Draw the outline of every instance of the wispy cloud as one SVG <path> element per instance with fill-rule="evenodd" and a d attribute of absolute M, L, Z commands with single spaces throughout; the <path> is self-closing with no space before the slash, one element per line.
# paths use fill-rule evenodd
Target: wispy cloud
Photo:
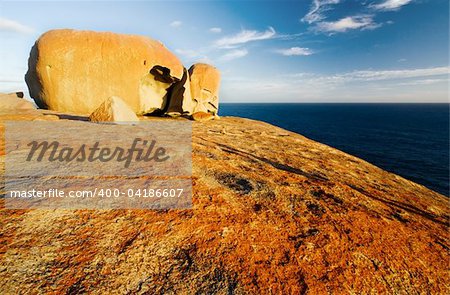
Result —
<path fill-rule="evenodd" d="M 306 56 L 314 54 L 312 50 L 308 48 L 298 47 L 290 47 L 292 48 L 284 49 L 279 49 L 274 52 L 276 52 L 282 55 L 287 56 Z"/>
<path fill-rule="evenodd" d="M 408 4 L 412 2 L 412 0 L 383 0 L 381 3 L 375 4 L 370 5 L 370 7 L 375 9 L 378 10 L 388 11 L 393 10 L 397 10 L 403 6 Z"/>
<path fill-rule="evenodd" d="M 345 32 L 349 30 L 362 29 L 373 29 L 378 28 L 381 24 L 374 23 L 373 16 L 369 15 L 357 15 L 355 16 L 351 16 L 345 17 L 336 21 L 328 22 L 320 22 L 315 26 L 314 30 L 321 32 L 331 32 L 329 33 L 338 32 Z"/>
<path fill-rule="evenodd" d="M 169 25 L 174 28 L 177 28 L 182 26 L 182 21 L 176 20 L 172 22 L 169 24 Z"/>
<path fill-rule="evenodd" d="M 234 49 L 236 50 L 232 50 L 221 56 L 219 60 L 222 61 L 230 61 L 236 59 L 241 58 L 247 55 L 248 54 L 248 50 L 244 49 Z"/>
<path fill-rule="evenodd" d="M 200 62 L 213 64 L 214 62 L 208 57 L 207 53 L 208 52 L 203 49 L 194 50 L 188 49 L 175 49 L 175 51 L 178 55 L 182 56 L 185 62 L 193 63 L 194 62 Z"/>
<path fill-rule="evenodd" d="M 446 75 L 450 74 L 450 67 L 445 67 L 424 68 L 414 69 L 385 70 L 361 70 L 331 75 L 317 75 L 305 73 L 301 73 L 289 75 L 291 77 L 295 79 L 299 79 L 319 82 L 336 83 L 359 82 L 364 82 L 388 80 L 402 79 L 421 78 Z"/>
<path fill-rule="evenodd" d="M 219 48 L 233 48 L 240 45 L 250 42 L 254 41 L 272 39 L 276 34 L 276 33 L 273 27 L 269 27 L 267 30 L 262 32 L 254 30 L 243 30 L 235 35 L 229 36 L 224 37 L 215 41 L 214 45 Z"/>
<path fill-rule="evenodd" d="M 448 79 L 446 78 L 442 78 L 438 79 L 421 79 L 404 82 L 399 84 L 400 85 L 406 86 L 423 85 L 428 85 L 440 83 L 448 82 Z"/>
<path fill-rule="evenodd" d="M 224 77 L 223 82 L 227 86 L 226 93 L 230 93 L 230 100 L 236 99 L 234 93 L 240 93 L 239 101 L 254 101 L 257 96 L 259 101 L 296 102 L 302 101 L 347 102 L 423 102 L 426 94 L 434 93 L 428 102 L 444 102 L 448 100 L 447 86 L 449 79 L 450 66 L 443 67 L 389 70 L 359 70 L 334 74 L 298 73 L 268 77 L 245 77 L 241 78 L 234 76 Z"/>
<path fill-rule="evenodd" d="M 372 70 L 356 71 L 345 74 L 340 75 L 341 78 L 346 79 L 355 80 L 374 81 L 379 80 L 402 79 L 411 78 L 426 77 L 444 75 L 448 75 L 450 72 L 450 67 L 435 67 L 433 68 L 410 69 L 394 70 L 390 70 L 376 71 Z"/>
<path fill-rule="evenodd" d="M 279 40 L 285 40 L 287 41 L 299 39 L 301 37 L 305 35 L 305 33 L 304 32 L 300 33 L 284 34 L 280 34 L 278 33 L 273 37 Z"/>
<path fill-rule="evenodd" d="M 198 51 L 194 50 L 186 49 L 175 49 L 175 51 L 176 53 L 189 58 L 195 58 L 201 56 L 201 55 Z"/>
<path fill-rule="evenodd" d="M 311 5 L 311 7 L 309 11 L 301 20 L 301 21 L 306 22 L 310 24 L 323 20 L 325 17 L 323 13 L 328 10 L 329 10 L 331 5 L 334 5 L 340 3 L 340 0 L 314 0 Z"/>
<path fill-rule="evenodd" d="M 292 34 L 278 34 L 273 27 L 268 27 L 266 31 L 248 30 L 241 29 L 241 31 L 235 34 L 222 37 L 212 42 L 210 46 L 199 48 L 194 50 L 190 49 L 176 49 L 175 52 L 180 55 L 191 61 L 202 59 L 206 59 L 212 62 L 208 57 L 212 57 L 215 61 L 228 61 L 243 57 L 249 54 L 249 52 L 244 45 L 250 42 L 253 42 L 273 39 L 282 40 L 295 40 L 304 33 Z M 289 48 L 273 50 L 273 52 L 288 56 L 295 55 L 309 55 L 315 53 L 308 48 L 294 47 Z M 213 27 L 208 30 L 218 33 L 221 28 Z"/>
<path fill-rule="evenodd" d="M 309 12 L 300 21 L 313 25 L 312 29 L 321 32 L 345 32 L 350 30 L 361 29 L 361 30 L 374 29 L 379 27 L 383 24 L 377 23 L 374 20 L 375 14 L 381 11 L 392 11 L 400 9 L 402 7 L 414 1 L 412 0 L 373 0 L 374 2 L 364 1 L 360 3 L 361 9 L 359 13 L 354 16 L 349 16 L 341 18 L 337 20 L 330 21 L 326 21 L 327 15 L 326 17 L 325 12 L 331 10 L 332 7 L 342 2 L 341 0 L 313 0 Z M 368 10 L 372 12 L 370 15 L 366 14 Z M 392 24 L 392 21 L 387 21 L 386 24 Z"/>
<path fill-rule="evenodd" d="M 219 27 L 213 27 L 209 29 L 209 32 L 214 33 L 221 33 L 222 31 L 223 30 Z"/>
<path fill-rule="evenodd" d="M 21 33 L 25 34 L 32 33 L 36 30 L 30 27 L 9 19 L 4 18 L 0 18 L 0 32 L 12 32 Z"/>

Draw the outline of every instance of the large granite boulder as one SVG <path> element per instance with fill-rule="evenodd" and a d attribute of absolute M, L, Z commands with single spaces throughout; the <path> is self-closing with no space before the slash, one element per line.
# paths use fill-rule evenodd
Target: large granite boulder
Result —
<path fill-rule="evenodd" d="M 180 81 L 183 77 L 184 69 L 179 59 L 158 41 L 142 36 L 118 34 L 106 32 L 79 31 L 65 29 L 63 30 L 52 30 L 42 35 L 36 42 L 31 51 L 28 63 L 29 67 L 25 77 L 31 96 L 36 102 L 39 107 L 64 112 L 80 114 L 89 114 L 97 108 L 103 101 L 112 96 L 121 96 L 136 114 L 149 113 L 167 108 L 170 97 L 168 90 L 174 83 Z"/>
<path fill-rule="evenodd" d="M 122 99 L 116 96 L 112 96 L 106 100 L 89 116 L 89 120 L 93 122 L 107 122 L 124 123 L 135 122 L 139 121 L 138 117 Z"/>
<path fill-rule="evenodd" d="M 220 73 L 216 68 L 210 65 L 201 63 L 198 63 L 191 66 L 189 70 L 190 80 L 191 95 L 194 102 L 193 113 L 200 112 L 207 112 L 217 114 L 218 111 L 219 101 Z"/>

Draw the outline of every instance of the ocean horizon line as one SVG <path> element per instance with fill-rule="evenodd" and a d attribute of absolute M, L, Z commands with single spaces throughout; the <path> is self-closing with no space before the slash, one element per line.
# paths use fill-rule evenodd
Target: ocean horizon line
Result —
<path fill-rule="evenodd" d="M 393 105 L 397 104 L 406 105 L 410 104 L 419 105 L 436 105 L 440 104 L 444 105 L 445 104 L 450 105 L 450 101 L 448 102 L 221 102 L 221 104 L 354 104 L 363 105 L 361 104 L 367 105 L 374 104 L 372 105 L 379 104 L 386 104 Z"/>

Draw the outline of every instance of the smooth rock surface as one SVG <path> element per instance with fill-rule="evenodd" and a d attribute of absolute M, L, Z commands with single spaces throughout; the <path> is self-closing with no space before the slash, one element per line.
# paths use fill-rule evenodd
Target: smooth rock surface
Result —
<path fill-rule="evenodd" d="M 193 210 L 142 210 L 0 210 L 0 288 L 3 294 L 33 293 L 76 294 L 81 293 L 104 294 L 264 294 L 448 294 L 450 285 L 448 273 L 449 250 L 449 210 L 447 198 L 420 185 L 376 167 L 362 160 L 294 133 L 261 122 L 238 118 L 225 117 L 205 124 L 193 124 Z M 102 125 L 90 124 L 91 128 L 102 128 Z M 0 115 L 0 121 L 12 118 Z M 127 181 L 118 177 L 117 183 Z M 20 119 L 27 119 L 26 113 Z"/>
<path fill-rule="evenodd" d="M 164 108 L 167 100 L 167 89 L 176 81 L 181 80 L 183 73 L 183 66 L 177 57 L 173 54 L 160 42 L 143 36 L 118 34 L 105 32 L 66 30 L 52 30 L 44 34 L 37 40 L 30 53 L 28 64 L 28 71 L 25 77 L 31 96 L 36 102 L 39 107 L 56 111 L 80 114 L 89 114 L 93 111 L 106 99 L 114 95 L 122 97 L 135 113 L 147 113 Z"/>
<path fill-rule="evenodd" d="M 219 105 L 220 72 L 214 67 L 210 65 L 201 63 L 198 63 L 191 66 L 189 70 L 191 92 L 192 98 L 195 102 L 193 113 L 198 112 L 209 112 L 213 114 L 217 114 Z"/>
<path fill-rule="evenodd" d="M 10 93 L 8 94 L 0 93 L 0 112 L 7 112 L 9 113 L 18 111 L 23 110 L 35 110 L 36 108 L 32 103 L 28 101 L 23 98 L 23 93 L 19 92 L 17 93 Z"/>
<path fill-rule="evenodd" d="M 139 121 L 139 120 L 135 113 L 130 108 L 121 98 L 116 96 L 112 96 L 106 100 L 89 116 L 89 120 L 93 122 L 119 122 L 117 123 L 124 122 L 135 122 Z"/>

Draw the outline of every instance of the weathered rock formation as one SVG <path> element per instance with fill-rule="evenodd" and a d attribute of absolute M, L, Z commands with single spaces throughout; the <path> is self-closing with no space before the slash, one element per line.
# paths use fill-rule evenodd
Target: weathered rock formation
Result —
<path fill-rule="evenodd" d="M 36 42 L 31 51 L 29 59 L 29 68 L 25 77 L 30 93 L 39 107 L 59 111 L 80 114 L 89 114 L 93 111 L 107 98 L 113 96 L 122 97 L 135 113 L 147 113 L 164 108 L 168 100 L 167 89 L 177 81 L 181 80 L 183 76 L 183 66 L 177 57 L 173 54 L 158 41 L 141 36 L 117 34 L 105 32 L 80 31 L 70 30 L 52 30 L 42 35 Z"/>
<path fill-rule="evenodd" d="M 209 112 L 213 114 L 217 114 L 219 105 L 219 96 L 220 78 L 220 74 L 218 70 L 214 67 L 207 64 L 199 63 L 191 66 L 189 70 L 191 88 L 191 92 L 192 98 L 195 102 L 193 112 Z"/>
<path fill-rule="evenodd" d="M 157 211 L 149 210 L 0 210 L 0 289 L 2 294 L 79 294 L 84 293 L 113 294 L 449 294 L 450 282 L 448 273 L 449 245 L 448 221 L 450 212 L 447 198 L 424 187 L 376 167 L 362 160 L 294 133 L 261 122 L 238 118 L 225 117 L 205 124 L 193 122 L 193 209 Z M 19 113 L 14 116 L 0 114 L 0 120 L 35 120 L 35 116 Z M 97 124 L 88 124 L 94 130 L 104 127 Z M 123 184 L 128 180 L 118 177 L 116 181 Z M 142 120 L 164 120 L 145 116 Z M 4 138 L 0 136 L 0 146 L 4 146 Z M 132 126 L 120 126 L 128 128 L 132 137 Z M 3 147 L 0 156 L 4 157 Z"/>
<path fill-rule="evenodd" d="M 183 75 L 182 79 L 171 86 L 168 91 L 170 98 L 167 108 L 163 110 L 165 114 L 178 116 L 179 115 L 190 115 L 194 111 L 195 101 L 192 100 L 191 96 L 190 79 L 188 71 L 184 67 Z"/>
<path fill-rule="evenodd" d="M 135 122 L 139 121 L 139 120 L 135 113 L 130 108 L 120 97 L 112 96 L 106 100 L 89 116 L 89 120 L 93 122 L 118 122 L 116 123 L 125 122 Z"/>
<path fill-rule="evenodd" d="M 36 108 L 32 103 L 23 99 L 23 94 L 22 92 L 18 92 L 16 93 L 4 94 L 0 93 L 0 112 L 14 112 L 24 110 L 35 110 Z"/>
<path fill-rule="evenodd" d="M 121 97 L 136 114 L 165 114 L 173 116 L 188 115 L 199 111 L 217 114 L 220 75 L 217 69 L 205 64 L 195 64 L 187 71 L 176 56 L 172 53 L 160 42 L 141 36 L 101 32 L 66 30 L 53 30 L 44 34 L 37 40 L 30 53 L 28 64 L 28 71 L 25 77 L 31 96 L 39 107 L 56 111 L 85 115 L 94 111 L 103 101 L 112 96 Z"/>
<path fill-rule="evenodd" d="M 196 112 L 192 115 L 192 119 L 196 121 L 203 122 L 211 120 L 215 118 L 215 115 L 211 113 L 203 112 Z"/>

